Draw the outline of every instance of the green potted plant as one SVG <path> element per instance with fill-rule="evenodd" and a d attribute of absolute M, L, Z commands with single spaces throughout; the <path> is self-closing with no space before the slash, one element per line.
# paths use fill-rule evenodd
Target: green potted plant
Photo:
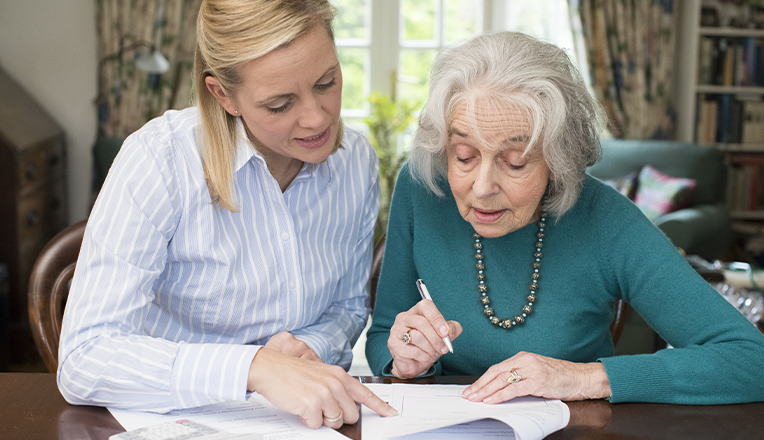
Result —
<path fill-rule="evenodd" d="M 398 172 L 407 157 L 407 152 L 398 152 L 397 135 L 403 132 L 414 119 L 413 115 L 418 107 L 418 103 L 413 103 L 406 100 L 394 101 L 387 96 L 374 91 L 369 98 L 370 106 L 370 115 L 363 120 L 369 126 L 370 140 L 379 157 L 379 165 L 381 192 L 380 209 L 374 236 L 375 242 L 385 233 L 392 194 Z"/>

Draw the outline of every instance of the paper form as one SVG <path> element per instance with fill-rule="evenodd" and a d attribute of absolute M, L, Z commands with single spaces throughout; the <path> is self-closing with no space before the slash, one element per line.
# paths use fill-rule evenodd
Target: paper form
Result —
<path fill-rule="evenodd" d="M 289 413 L 274 406 L 259 394 L 251 393 L 246 402 L 238 401 L 232 401 L 195 408 L 172 411 L 166 414 L 160 414 L 108 408 L 110 412 L 121 425 L 128 431 L 165 422 L 186 419 L 211 426 L 234 434 L 257 433 L 263 434 L 264 440 L 299 439 L 348 439 L 332 429 L 324 426 L 316 430 L 305 427 L 298 416 Z"/>
<path fill-rule="evenodd" d="M 512 438 L 510 433 L 514 430 L 514 438 L 521 440 L 541 439 L 567 425 L 570 415 L 568 407 L 562 401 L 532 397 L 523 397 L 495 405 L 489 405 L 478 402 L 471 402 L 460 397 L 467 385 L 366 384 L 372 391 L 399 411 L 400 416 L 391 418 L 383 418 L 367 408 L 362 408 L 362 433 L 364 440 L 378 440 L 402 436 L 407 440 L 437 438 L 453 440 L 464 438 L 477 438 L 495 435 L 497 430 L 503 425 L 502 435 Z M 495 421 L 482 419 L 494 419 L 502 422 L 498 425 Z"/>
<path fill-rule="evenodd" d="M 394 440 L 475 440 L 488 439 L 495 440 L 499 438 L 503 440 L 516 440 L 513 429 L 503 422 L 493 419 L 483 419 L 475 421 L 459 424 L 431 430 L 414 434 L 397 437 Z"/>

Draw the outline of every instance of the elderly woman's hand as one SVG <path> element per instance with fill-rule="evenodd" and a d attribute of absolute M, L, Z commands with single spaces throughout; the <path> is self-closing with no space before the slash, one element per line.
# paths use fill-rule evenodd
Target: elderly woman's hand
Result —
<path fill-rule="evenodd" d="M 392 374 L 397 377 L 405 379 L 419 376 L 428 370 L 438 359 L 442 355 L 449 351 L 442 338 L 448 335 L 453 341 L 462 331 L 461 325 L 455 321 L 446 321 L 431 300 L 422 300 L 409 310 L 397 315 L 395 322 L 390 331 L 390 336 L 388 340 L 388 347 L 393 357 Z"/>
<path fill-rule="evenodd" d="M 498 364 L 494 365 L 474 383 L 464 391 L 463 396 L 471 401 L 481 401 L 492 404 L 499 403 L 521 396 L 529 395 L 570 401 L 575 400 L 598 399 L 610 397 L 611 393 L 609 382 L 603 365 L 599 362 L 587 363 L 574 363 L 525 352 L 521 352 Z"/>

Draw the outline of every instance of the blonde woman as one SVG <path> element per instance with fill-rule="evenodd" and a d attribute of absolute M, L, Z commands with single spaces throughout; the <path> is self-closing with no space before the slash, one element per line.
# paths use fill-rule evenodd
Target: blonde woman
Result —
<path fill-rule="evenodd" d="M 351 364 L 351 348 L 367 320 L 372 236 L 379 203 L 378 164 L 373 148 L 359 133 L 343 128 L 340 117 L 342 76 L 331 32 L 334 9 L 326 0 L 276 1 L 258 0 L 205 0 L 198 17 L 195 73 L 197 107 L 164 113 L 127 138 L 111 170 L 89 220 L 65 314 L 60 347 L 58 385 L 67 402 L 160 412 L 244 398 L 247 391 L 257 391 L 277 406 L 300 416 L 307 427 L 338 426 L 358 420 L 357 401 L 387 416 L 396 412 L 343 370 Z"/>

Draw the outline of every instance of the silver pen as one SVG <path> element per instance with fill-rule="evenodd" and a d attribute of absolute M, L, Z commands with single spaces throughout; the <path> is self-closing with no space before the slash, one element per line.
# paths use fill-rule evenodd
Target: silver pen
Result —
<path fill-rule="evenodd" d="M 416 282 L 416 285 L 422 299 L 424 299 L 432 301 L 432 299 L 427 289 L 427 288 L 422 279 L 418 279 Z M 451 340 L 447 335 L 441 338 L 451 353 L 453 353 L 453 348 Z"/>

